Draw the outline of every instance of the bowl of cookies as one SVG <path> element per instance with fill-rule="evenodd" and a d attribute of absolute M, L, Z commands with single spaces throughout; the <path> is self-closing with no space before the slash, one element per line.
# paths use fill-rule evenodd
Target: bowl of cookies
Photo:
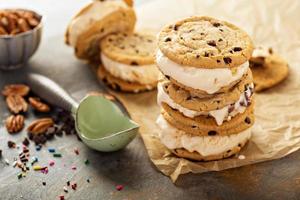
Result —
<path fill-rule="evenodd" d="M 35 12 L 30 10 L 24 9 L 0 9 L 0 69 L 5 70 L 9 70 L 19 68 L 23 66 L 31 57 L 36 51 L 40 43 L 42 32 L 42 16 Z"/>

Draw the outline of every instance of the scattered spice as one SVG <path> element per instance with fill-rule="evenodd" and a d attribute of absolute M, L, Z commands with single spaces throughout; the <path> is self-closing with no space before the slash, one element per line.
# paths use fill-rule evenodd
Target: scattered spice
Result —
<path fill-rule="evenodd" d="M 10 163 L 8 159 L 4 159 L 4 161 L 6 165 L 10 165 Z"/>
<path fill-rule="evenodd" d="M 64 196 L 62 195 L 60 195 L 59 198 L 61 200 L 65 200 Z"/>
<path fill-rule="evenodd" d="M 76 166 L 72 166 L 71 168 L 72 170 L 76 170 L 78 168 Z"/>
<path fill-rule="evenodd" d="M 46 186 L 46 182 L 42 182 L 42 185 L 45 186 Z"/>
<path fill-rule="evenodd" d="M 76 155 L 79 155 L 79 151 L 77 147 L 76 149 L 75 147 L 74 152 Z"/>
<path fill-rule="evenodd" d="M 63 188 L 63 189 L 65 193 L 68 193 L 68 189 L 65 185 Z"/>
<path fill-rule="evenodd" d="M 71 186 L 72 189 L 75 190 L 76 190 L 77 186 L 77 183 L 73 183 Z"/>
<path fill-rule="evenodd" d="M 56 163 L 52 160 L 49 161 L 49 166 L 54 166 L 55 164 Z"/>
<path fill-rule="evenodd" d="M 25 137 L 22 143 L 23 145 L 28 146 L 29 146 L 30 143 L 27 137 Z"/>
<path fill-rule="evenodd" d="M 62 157 L 62 154 L 58 153 L 54 153 L 53 156 L 56 157 Z"/>
<path fill-rule="evenodd" d="M 86 164 L 84 165 L 88 165 L 89 164 L 89 160 L 87 158 L 84 163 Z"/>
<path fill-rule="evenodd" d="M 119 191 L 123 190 L 124 186 L 122 185 L 118 185 L 117 184 L 116 189 Z"/>
<path fill-rule="evenodd" d="M 48 148 L 48 152 L 50 153 L 54 153 L 55 152 L 55 148 Z"/>
<path fill-rule="evenodd" d="M 38 158 L 35 156 L 34 155 L 31 159 L 31 165 L 34 165 L 37 161 L 38 163 Z"/>
<path fill-rule="evenodd" d="M 35 149 L 37 150 L 35 151 L 40 151 L 42 147 L 41 145 L 36 145 Z"/>

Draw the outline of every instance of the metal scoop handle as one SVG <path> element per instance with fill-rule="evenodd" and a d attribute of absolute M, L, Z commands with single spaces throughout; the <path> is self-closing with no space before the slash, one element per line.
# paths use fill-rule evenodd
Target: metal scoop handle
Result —
<path fill-rule="evenodd" d="M 72 110 L 78 107 L 78 103 L 60 86 L 52 80 L 42 75 L 33 73 L 29 73 L 26 78 L 25 81 L 30 87 L 34 93 L 45 100 L 49 103 L 53 105 L 57 106 L 71 112 L 75 110 Z"/>

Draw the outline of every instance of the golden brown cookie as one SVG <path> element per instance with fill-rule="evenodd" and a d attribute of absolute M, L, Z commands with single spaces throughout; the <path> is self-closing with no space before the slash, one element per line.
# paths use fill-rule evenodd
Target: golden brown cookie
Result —
<path fill-rule="evenodd" d="M 250 58 L 250 67 L 252 71 L 255 87 L 255 92 L 259 92 L 272 87 L 278 84 L 284 80 L 288 75 L 289 70 L 288 65 L 288 63 L 282 58 L 278 55 L 274 54 L 271 54 L 259 62 L 263 62 L 261 64 L 257 62 L 256 58 L 253 62 Z"/>
<path fill-rule="evenodd" d="M 222 159 L 230 157 L 238 153 L 244 147 L 248 140 L 241 142 L 239 145 L 221 154 L 207 156 L 203 156 L 197 152 L 189 152 L 188 150 L 184 149 L 177 149 L 171 150 L 172 152 L 173 153 L 179 157 L 186 158 L 191 160 L 200 161 L 209 161 Z"/>
<path fill-rule="evenodd" d="M 176 85 L 169 81 L 163 81 L 163 87 L 165 91 L 170 97 L 174 101 L 182 106 L 191 110 L 200 111 L 207 111 L 219 109 L 236 102 L 244 92 L 247 87 L 251 85 L 253 81 L 250 69 L 247 74 L 234 86 L 228 89 L 226 92 L 209 95 L 203 95 L 196 90 L 195 89 L 187 90 L 183 88 Z"/>
<path fill-rule="evenodd" d="M 205 68 L 213 68 L 236 67 L 246 62 L 250 59 L 253 49 L 253 45 L 251 40 L 247 33 L 230 23 L 205 16 L 196 16 L 184 19 L 174 24 L 169 25 L 163 28 L 159 35 L 158 42 L 159 49 L 163 52 L 163 54 L 173 61 L 181 65 Z"/>
<path fill-rule="evenodd" d="M 236 134 L 245 130 L 249 128 L 253 125 L 255 120 L 254 113 L 254 102 L 252 102 L 250 106 L 246 108 L 245 112 L 239 114 L 234 117 L 229 121 L 224 121 L 222 125 L 218 126 L 214 118 L 207 116 L 201 115 L 194 118 L 190 118 L 185 116 L 177 110 L 172 108 L 165 103 L 162 103 L 162 109 L 163 107 L 162 113 L 163 117 L 173 126 L 180 130 L 196 135 L 201 136 L 208 136 L 219 135 L 223 136 L 227 135 Z"/>
<path fill-rule="evenodd" d="M 106 71 L 104 67 L 100 65 L 98 68 L 97 73 L 98 78 L 104 83 L 113 89 L 117 91 L 130 92 L 135 93 L 152 90 L 156 88 L 157 83 L 154 83 L 150 85 L 144 85 L 139 83 L 133 82 L 124 81 L 124 80 L 117 78 L 113 76 L 108 72 Z"/>
<path fill-rule="evenodd" d="M 103 39 L 100 43 L 101 53 L 102 53 L 109 58 L 117 62 L 133 66 L 137 66 L 144 65 L 154 64 L 155 62 L 154 56 L 156 48 L 156 39 L 155 35 L 148 33 L 139 32 L 132 34 L 128 34 L 122 33 L 109 35 Z"/>
<path fill-rule="evenodd" d="M 99 60 L 99 41 L 104 37 L 109 34 L 122 32 L 127 33 L 132 33 L 134 29 L 136 20 L 136 16 L 134 10 L 122 1 L 116 1 L 112 0 L 110 1 L 94 1 L 89 4 L 79 11 L 71 21 L 69 25 L 66 32 L 65 37 L 66 44 L 73 46 L 75 49 L 75 53 L 78 58 L 88 60 Z"/>

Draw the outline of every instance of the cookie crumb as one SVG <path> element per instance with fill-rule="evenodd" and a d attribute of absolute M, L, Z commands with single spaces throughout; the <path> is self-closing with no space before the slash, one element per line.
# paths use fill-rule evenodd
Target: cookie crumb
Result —
<path fill-rule="evenodd" d="M 243 160 L 246 158 L 244 155 L 240 155 L 239 154 L 238 159 Z"/>

